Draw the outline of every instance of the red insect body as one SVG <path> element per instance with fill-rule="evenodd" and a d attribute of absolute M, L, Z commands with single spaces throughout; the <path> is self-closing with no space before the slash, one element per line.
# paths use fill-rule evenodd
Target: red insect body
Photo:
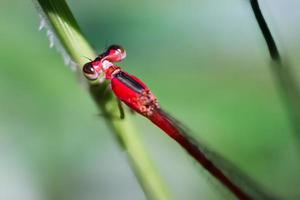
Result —
<path fill-rule="evenodd" d="M 212 162 L 208 159 L 202 151 L 193 141 L 168 114 L 161 110 L 157 100 L 148 87 L 138 78 L 125 72 L 119 67 L 113 64 L 112 62 L 119 62 L 126 56 L 126 52 L 121 46 L 113 45 L 108 50 L 93 61 L 85 65 L 83 69 L 87 78 L 93 79 L 101 73 L 105 72 L 105 78 L 111 81 L 111 87 L 116 97 L 126 104 L 132 109 L 146 117 L 176 141 L 205 168 L 216 178 L 221 182 L 240 199 L 250 199 L 243 189 L 236 184 L 231 180 Z"/>
<path fill-rule="evenodd" d="M 140 80 L 134 76 L 122 71 L 118 72 L 117 72 L 111 80 L 111 86 L 114 93 L 117 97 L 131 108 L 137 112 L 147 117 L 151 116 L 154 110 L 158 109 L 159 107 L 158 103 L 156 98 L 145 84 Z"/>
<path fill-rule="evenodd" d="M 148 118 L 172 138 L 175 140 L 191 155 L 206 169 L 216 178 L 222 183 L 234 194 L 240 199 L 247 200 L 251 198 L 236 184 L 229 179 L 213 162 L 209 160 L 206 156 L 200 149 L 197 144 L 193 142 L 193 139 L 189 138 L 183 130 L 177 124 L 172 118 L 161 109 L 158 109 Z"/>
<path fill-rule="evenodd" d="M 102 67 L 102 62 L 100 61 L 95 61 L 91 62 L 91 63 L 94 69 L 98 72 L 100 72 L 101 71 L 103 66 Z"/>

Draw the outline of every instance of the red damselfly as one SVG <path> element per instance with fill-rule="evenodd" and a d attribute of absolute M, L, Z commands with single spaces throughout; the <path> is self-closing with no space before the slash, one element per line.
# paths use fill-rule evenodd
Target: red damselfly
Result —
<path fill-rule="evenodd" d="M 239 199 L 252 199 L 254 195 L 250 195 L 249 188 L 246 190 L 243 188 L 222 171 L 220 167 L 208 157 L 203 148 L 199 147 L 199 144 L 193 140 L 177 121 L 163 110 L 158 103 L 157 99 L 147 86 L 138 78 L 126 72 L 120 67 L 114 64 L 123 60 L 127 56 L 125 51 L 120 45 L 111 45 L 105 52 L 101 54 L 94 60 L 85 64 L 83 68 L 84 75 L 90 80 L 94 80 L 98 79 L 100 75 L 104 74 L 106 80 L 110 80 L 111 88 L 116 97 L 127 105 L 133 110 L 144 116 L 150 120 L 172 138 L 176 141 L 200 164 L 213 176 L 218 180 Z"/>

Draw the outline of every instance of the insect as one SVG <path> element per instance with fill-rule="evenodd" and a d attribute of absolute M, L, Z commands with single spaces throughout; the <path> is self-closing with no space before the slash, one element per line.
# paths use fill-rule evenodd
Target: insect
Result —
<path fill-rule="evenodd" d="M 209 159 L 206 156 L 196 143 L 181 126 L 179 122 L 162 110 L 155 96 L 146 85 L 146 84 L 136 77 L 126 72 L 120 67 L 114 64 L 123 60 L 126 56 L 126 51 L 120 45 L 111 45 L 105 52 L 101 54 L 94 60 L 85 64 L 83 67 L 83 74 L 90 80 L 96 80 L 100 75 L 104 73 L 105 79 L 110 80 L 111 88 L 116 97 L 123 102 L 133 110 L 144 116 L 150 120 L 172 138 L 176 141 L 205 168 L 226 187 L 236 195 L 240 199 L 250 199 L 248 195 L 240 186 L 236 184 L 229 178 Z"/>
<path fill-rule="evenodd" d="M 84 74 L 88 79 L 93 80 L 97 79 L 100 74 L 103 73 L 105 74 L 105 79 L 111 80 L 111 88 L 117 98 L 126 104 L 132 109 L 137 112 L 149 118 L 153 114 L 155 110 L 159 109 L 159 105 L 156 98 L 147 86 L 140 80 L 136 76 L 131 75 L 124 71 L 119 67 L 113 64 L 114 62 L 118 62 L 122 60 L 126 57 L 126 52 L 122 47 L 115 45 L 111 45 L 107 51 L 97 57 L 95 60 L 84 65 L 83 70 Z"/>

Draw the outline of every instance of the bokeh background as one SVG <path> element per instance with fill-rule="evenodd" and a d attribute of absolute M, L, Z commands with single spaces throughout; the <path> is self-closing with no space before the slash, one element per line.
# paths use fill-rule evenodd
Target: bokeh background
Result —
<path fill-rule="evenodd" d="M 106 46 L 113 43 L 121 44 L 127 49 L 128 57 L 121 65 L 129 72 L 139 77 L 147 83 L 160 100 L 162 106 L 194 131 L 194 136 L 235 164 L 257 182 L 283 199 L 299 199 L 300 171 L 299 144 L 294 134 L 271 68 L 268 51 L 247 0 L 154 0 L 150 1 L 128 0 L 85 0 L 69 0 L 68 2 L 83 31 L 99 53 Z M 89 199 L 146 199 L 129 166 L 126 156 L 104 123 L 88 93 L 80 83 L 80 76 L 64 66 L 61 56 L 54 49 L 50 49 L 45 31 L 38 32 L 39 19 L 31 1 L 17 0 L 0 0 L 0 7 L 0 200 L 70 199 L 74 200 Z M 168 185 L 174 199 L 230 199 L 205 171 L 199 167 L 180 147 L 144 118 L 136 115 L 133 117 L 140 131 L 140 135 L 157 168 Z M 260 2 L 265 17 L 284 57 L 289 60 L 295 75 L 299 78 L 300 51 L 299 0 L 266 0 Z"/>

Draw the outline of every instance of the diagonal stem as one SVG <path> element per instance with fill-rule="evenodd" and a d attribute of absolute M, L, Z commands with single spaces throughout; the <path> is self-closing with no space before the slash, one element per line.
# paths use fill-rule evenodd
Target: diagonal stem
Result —
<path fill-rule="evenodd" d="M 271 65 L 276 81 L 285 104 L 293 127 L 297 137 L 300 141 L 300 89 L 294 76 L 290 66 L 287 62 L 283 62 L 282 58 L 279 52 L 278 48 L 270 30 L 262 13 L 259 5 L 258 0 L 250 0 L 251 7 L 255 16 L 257 22 L 262 33 L 268 48 L 271 59 L 272 60 Z"/>
<path fill-rule="evenodd" d="M 273 60 L 277 60 L 277 61 L 281 60 L 278 49 L 276 45 L 275 41 L 267 24 L 263 16 L 257 0 L 251 0 L 250 3 L 256 19 L 259 26 L 266 42 L 270 55 Z"/>
<path fill-rule="evenodd" d="M 163 181 L 154 167 L 145 149 L 131 120 L 129 113 L 125 120 L 115 119 L 119 114 L 118 105 L 111 92 L 104 95 L 107 84 L 105 81 L 101 84 L 92 82 L 86 82 L 90 92 L 101 112 L 104 113 L 106 122 L 122 146 L 127 152 L 131 166 L 145 193 L 148 199 L 159 199 L 166 200 L 170 199 L 170 196 Z M 55 43 L 58 49 L 63 55 L 65 60 L 70 64 L 75 66 L 81 73 L 81 67 L 85 64 L 86 60 L 83 56 L 94 58 L 96 55 L 90 45 L 81 32 L 79 27 L 65 0 L 33 0 L 42 19 L 43 25 L 46 25 L 48 29 L 48 34 L 52 43 Z"/>

